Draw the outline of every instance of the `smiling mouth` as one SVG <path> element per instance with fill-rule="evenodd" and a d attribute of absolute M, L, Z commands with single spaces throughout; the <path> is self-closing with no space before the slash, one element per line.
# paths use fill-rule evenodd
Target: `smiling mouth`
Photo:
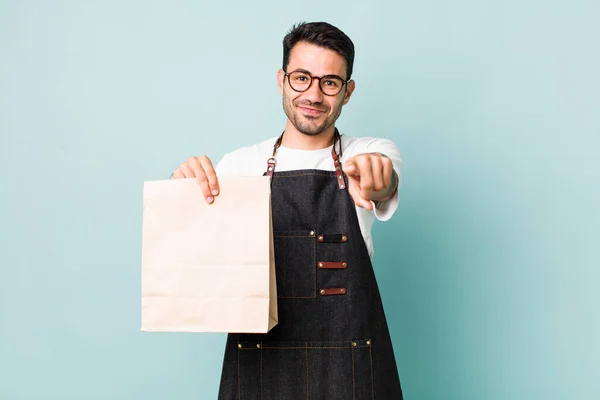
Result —
<path fill-rule="evenodd" d="M 324 113 L 324 111 L 322 110 L 317 109 L 308 107 L 299 106 L 298 108 L 305 114 L 309 116 L 318 116 Z"/>

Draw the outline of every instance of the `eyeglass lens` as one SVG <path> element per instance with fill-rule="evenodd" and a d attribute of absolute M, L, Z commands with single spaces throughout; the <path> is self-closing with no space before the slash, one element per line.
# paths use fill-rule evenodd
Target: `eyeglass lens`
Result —
<path fill-rule="evenodd" d="M 289 74 L 289 82 L 292 89 L 301 92 L 307 90 L 310 86 L 312 78 L 309 74 L 301 71 L 295 71 Z M 321 90 L 328 95 L 333 95 L 337 94 L 341 91 L 343 84 L 342 78 L 329 76 L 327 77 L 323 77 L 318 80 Z"/>

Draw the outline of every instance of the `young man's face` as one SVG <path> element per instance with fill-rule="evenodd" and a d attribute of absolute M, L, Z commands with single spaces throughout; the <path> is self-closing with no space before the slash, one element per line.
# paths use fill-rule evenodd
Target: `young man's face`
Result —
<path fill-rule="evenodd" d="M 343 87 L 338 94 L 331 96 L 326 95 L 320 88 L 320 79 L 313 79 L 308 89 L 300 93 L 290 87 L 289 76 L 285 77 L 281 69 L 278 74 L 279 91 L 283 96 L 283 107 L 288 118 L 300 133 L 311 135 L 318 135 L 332 126 L 340 115 L 342 108 L 349 100 L 355 85 L 353 80 Z M 346 81 L 346 63 L 345 58 L 334 51 L 304 42 L 299 42 L 292 48 L 287 69 L 287 74 L 300 70 L 314 77 L 321 77 L 331 75 L 336 75 Z M 297 79 L 294 84 L 298 86 L 307 79 Z M 323 84 L 330 84 L 330 81 Z"/>

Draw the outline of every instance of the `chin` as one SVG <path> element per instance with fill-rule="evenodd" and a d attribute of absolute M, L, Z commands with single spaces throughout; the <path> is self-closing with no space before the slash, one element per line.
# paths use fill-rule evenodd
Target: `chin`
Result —
<path fill-rule="evenodd" d="M 324 132 L 327 128 L 326 124 L 313 125 L 311 124 L 305 124 L 299 123 L 301 124 L 296 124 L 296 127 L 298 131 L 306 135 L 311 136 L 316 136 Z M 310 121 L 314 121 L 313 119 L 309 118 L 304 118 Z"/>
<path fill-rule="evenodd" d="M 302 126 L 296 126 L 297 130 L 303 134 L 307 135 L 308 136 L 316 136 L 322 134 L 327 128 L 326 126 L 322 126 L 314 127 L 306 129 Z"/>

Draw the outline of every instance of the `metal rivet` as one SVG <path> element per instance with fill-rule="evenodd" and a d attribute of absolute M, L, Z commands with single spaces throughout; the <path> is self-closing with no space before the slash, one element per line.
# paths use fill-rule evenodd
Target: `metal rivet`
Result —
<path fill-rule="evenodd" d="M 319 241 L 323 242 L 324 238 L 321 234 L 318 238 Z"/>
<path fill-rule="evenodd" d="M 310 231 L 310 236 L 314 236 L 315 234 L 315 232 L 314 231 Z"/>
<path fill-rule="evenodd" d="M 321 261 L 320 263 L 319 261 L 318 266 L 322 268 L 323 267 L 323 263 Z"/>
<path fill-rule="evenodd" d="M 340 179 L 344 178 L 342 176 L 338 176 L 338 179 L 342 180 Z"/>
<path fill-rule="evenodd" d="M 343 287 L 341 290 L 340 288 L 340 293 L 345 293 L 345 289 Z"/>
<path fill-rule="evenodd" d="M 343 235 L 345 236 L 342 236 L 342 241 L 345 242 L 348 240 L 347 236 Z"/>
<path fill-rule="evenodd" d="M 242 348 L 242 344 L 238 344 L 238 348 Z"/>
<path fill-rule="evenodd" d="M 325 294 L 325 290 L 323 289 L 321 289 L 320 292 L 321 295 L 324 295 Z"/>
<path fill-rule="evenodd" d="M 260 349 L 262 347 L 260 346 L 262 345 L 258 344 L 255 346 Z"/>
<path fill-rule="evenodd" d="M 341 185 L 340 188 L 343 189 L 346 187 L 343 185 Z"/>
<path fill-rule="evenodd" d="M 342 264 L 343 267 L 347 267 L 347 263 L 345 262 L 343 263 Z"/>
<path fill-rule="evenodd" d="M 274 169 L 271 167 L 269 167 L 268 170 L 271 171 Z"/>
<path fill-rule="evenodd" d="M 370 339 L 369 341 L 368 339 L 366 342 L 367 345 L 370 345 L 371 343 Z"/>
<path fill-rule="evenodd" d="M 352 342 L 352 346 L 355 347 L 357 346 L 357 343 L 356 342 Z"/>

